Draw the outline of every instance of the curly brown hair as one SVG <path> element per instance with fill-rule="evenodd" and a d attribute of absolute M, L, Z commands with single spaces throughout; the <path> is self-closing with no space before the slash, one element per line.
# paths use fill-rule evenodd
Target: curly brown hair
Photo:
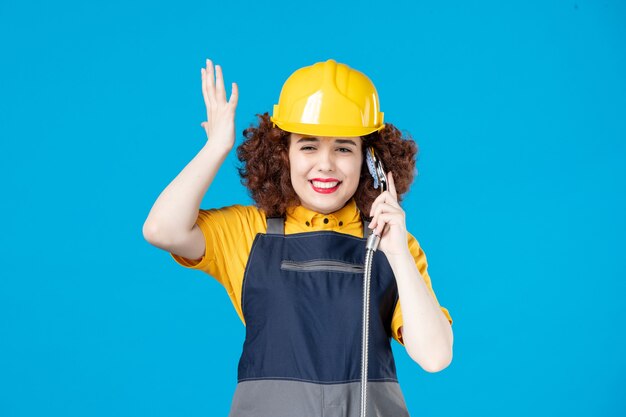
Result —
<path fill-rule="evenodd" d="M 259 122 L 258 126 L 252 125 L 243 131 L 244 141 L 237 149 L 237 156 L 242 165 L 238 170 L 243 185 L 247 187 L 257 206 L 269 216 L 284 216 L 287 208 L 301 203 L 292 185 L 290 176 L 289 145 L 290 132 L 274 127 L 267 112 L 257 115 Z M 399 201 L 408 190 L 415 176 L 415 159 L 418 152 L 418 145 L 409 137 L 403 137 L 401 132 L 392 124 L 386 123 L 383 129 L 362 137 L 362 145 L 363 157 L 368 146 L 373 146 L 377 155 L 381 160 L 387 172 L 392 171 Z M 370 208 L 374 200 L 380 195 L 380 191 L 373 187 L 374 180 L 370 174 L 366 163 L 363 163 L 358 187 L 354 195 L 355 202 L 361 213 L 369 214 Z"/>

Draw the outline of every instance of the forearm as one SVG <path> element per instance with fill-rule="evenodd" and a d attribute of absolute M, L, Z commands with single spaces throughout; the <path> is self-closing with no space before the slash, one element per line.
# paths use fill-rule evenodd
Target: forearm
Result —
<path fill-rule="evenodd" d="M 432 296 L 417 267 L 413 258 L 407 248 L 406 253 L 392 256 L 388 258 L 396 279 L 403 316 L 402 339 L 410 357 L 426 370 L 430 372 L 437 372 L 448 366 L 452 358 L 453 333 L 449 322 Z"/>
<path fill-rule="evenodd" d="M 200 151 L 161 193 L 154 204 L 144 224 L 144 235 L 150 235 L 153 240 L 164 242 L 175 240 L 178 234 L 190 231 L 196 222 L 201 202 L 227 155 L 230 149 L 216 144 L 209 140 Z"/>

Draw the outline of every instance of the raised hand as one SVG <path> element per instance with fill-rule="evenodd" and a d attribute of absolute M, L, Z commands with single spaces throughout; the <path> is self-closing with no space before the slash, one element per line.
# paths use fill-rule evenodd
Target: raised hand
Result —
<path fill-rule="evenodd" d="M 235 136 L 235 112 L 238 100 L 238 87 L 236 83 L 232 82 L 232 89 L 230 98 L 227 102 L 221 65 L 215 65 L 215 71 L 212 61 L 208 59 L 206 61 L 206 68 L 202 68 L 201 72 L 202 76 L 202 87 L 203 95 L 207 111 L 207 121 L 200 124 L 206 131 L 208 140 L 218 146 L 223 146 L 229 150 L 234 146 Z"/>
<path fill-rule="evenodd" d="M 389 190 L 382 193 L 372 204 L 370 214 L 373 217 L 369 227 L 374 230 L 373 233 L 381 237 L 379 245 L 379 249 L 384 252 L 387 256 L 405 254 L 408 250 L 406 225 L 404 212 L 397 200 L 397 194 L 393 175 L 390 170 L 387 175 L 389 186 Z"/>

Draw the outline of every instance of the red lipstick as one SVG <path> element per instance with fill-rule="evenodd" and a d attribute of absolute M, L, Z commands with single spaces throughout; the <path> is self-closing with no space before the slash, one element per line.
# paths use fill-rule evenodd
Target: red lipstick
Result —
<path fill-rule="evenodd" d="M 309 181 L 314 191 L 318 193 L 325 194 L 329 194 L 335 192 L 339 187 L 341 183 L 338 179 L 332 178 L 314 178 Z M 336 185 L 329 187 L 327 184 L 330 183 L 336 183 Z"/>

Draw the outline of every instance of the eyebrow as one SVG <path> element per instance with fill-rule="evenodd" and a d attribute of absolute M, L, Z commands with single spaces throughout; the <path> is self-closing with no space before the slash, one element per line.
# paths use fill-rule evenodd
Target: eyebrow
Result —
<path fill-rule="evenodd" d="M 311 137 L 303 137 L 296 142 L 299 143 L 304 143 L 317 142 L 321 141 L 317 138 Z M 342 144 L 350 144 L 356 147 L 357 145 L 353 140 L 347 139 L 337 139 L 336 138 L 335 143 Z"/>

